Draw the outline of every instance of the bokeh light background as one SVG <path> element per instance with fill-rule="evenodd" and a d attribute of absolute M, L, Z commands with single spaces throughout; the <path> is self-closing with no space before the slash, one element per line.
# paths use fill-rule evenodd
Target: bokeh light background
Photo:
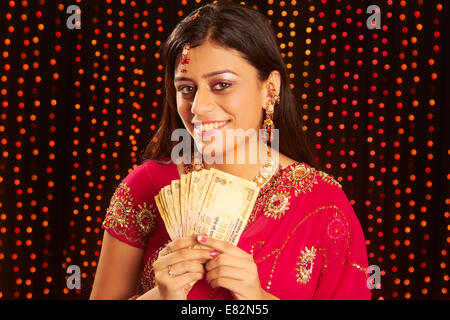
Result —
<path fill-rule="evenodd" d="M 5 1 L 0 7 L 0 299 L 85 299 L 89 297 L 102 243 L 101 223 L 116 185 L 140 162 L 140 154 L 157 128 L 161 115 L 163 92 L 163 71 L 158 50 L 177 22 L 206 1 L 51 0 Z M 448 299 L 450 226 L 449 199 L 449 88 L 444 85 L 449 72 L 444 57 L 448 56 L 447 5 L 443 0 L 377 0 L 367 1 L 313 0 L 283 1 L 266 0 L 245 2 L 264 13 L 273 25 L 292 81 L 292 87 L 303 112 L 304 128 L 316 150 L 319 164 L 342 183 L 360 221 L 366 238 L 370 264 L 379 265 L 382 271 L 381 289 L 372 290 L 374 299 Z M 80 266 L 82 273 L 81 290 L 69 290 L 66 286 L 66 268 L 72 264 Z M 74 4 L 81 8 L 81 29 L 67 29 L 67 7 Z M 374 4 L 381 8 L 381 29 L 367 29 L 367 7 Z"/>

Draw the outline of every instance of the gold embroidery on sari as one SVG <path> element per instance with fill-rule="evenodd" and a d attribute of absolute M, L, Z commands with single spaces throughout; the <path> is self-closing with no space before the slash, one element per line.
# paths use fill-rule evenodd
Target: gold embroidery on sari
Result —
<path fill-rule="evenodd" d="M 321 255 L 323 260 L 322 261 L 322 265 L 319 274 L 318 279 L 318 283 L 320 283 L 321 279 L 325 272 L 328 266 L 327 263 L 328 260 L 327 259 L 326 249 L 324 248 L 318 248 L 317 250 Z"/>
<path fill-rule="evenodd" d="M 116 235 L 123 236 L 130 242 L 136 242 L 142 245 L 145 245 L 144 238 L 153 231 L 155 219 L 155 209 L 151 204 L 148 208 L 145 202 L 141 205 L 137 205 L 139 210 L 137 213 L 134 207 L 134 199 L 131 193 L 130 189 L 126 183 L 121 182 L 115 191 L 112 197 L 104 220 L 102 226 L 107 230 L 112 230 Z M 137 228 L 133 228 L 135 224 Z"/>
<path fill-rule="evenodd" d="M 333 177 L 326 173 L 322 171 L 318 171 L 318 175 L 322 178 L 323 181 L 331 185 L 336 186 L 342 189 L 342 185 L 336 180 Z"/>
<path fill-rule="evenodd" d="M 253 256 L 264 246 L 265 242 L 266 241 L 257 241 L 253 244 L 252 245 L 250 250 L 250 254 Z M 256 253 L 255 251 L 255 247 L 257 247 L 256 249 Z"/>
<path fill-rule="evenodd" d="M 290 207 L 291 191 L 295 196 L 307 194 L 312 191 L 315 185 L 318 185 L 318 176 L 325 183 L 342 188 L 340 184 L 332 177 L 326 173 L 315 169 L 304 163 L 294 163 L 289 166 L 280 170 L 272 178 L 261 190 L 249 220 L 247 227 L 256 219 L 258 212 L 262 211 L 265 216 L 269 218 L 279 219 L 287 213 Z"/>
<path fill-rule="evenodd" d="M 152 203 L 151 203 L 147 209 L 147 204 L 144 202 L 142 205 L 138 204 L 138 211 L 136 215 L 136 223 L 139 228 L 144 235 L 149 235 L 153 232 L 155 228 L 156 218 L 156 210 Z"/>
<path fill-rule="evenodd" d="M 255 263 L 260 263 L 270 258 L 270 257 L 274 257 L 274 261 L 268 278 L 269 279 L 266 285 L 266 289 L 268 290 L 271 288 L 273 275 L 275 271 L 279 258 L 285 247 L 300 226 L 310 218 L 320 212 L 329 209 L 333 209 L 337 211 L 340 215 L 344 216 L 343 212 L 340 208 L 335 205 L 329 205 L 323 206 L 317 208 L 308 214 L 301 220 L 298 222 L 288 235 L 283 243 L 280 248 L 275 249 L 266 255 L 259 259 L 255 260 Z M 349 237 L 348 226 L 345 233 L 346 237 L 346 248 L 348 251 L 349 245 Z"/>
<path fill-rule="evenodd" d="M 363 267 L 359 264 L 353 262 L 347 261 L 345 261 L 345 264 L 347 264 L 353 267 L 354 267 L 360 271 L 362 271 L 365 275 L 367 279 L 367 268 Z"/>
<path fill-rule="evenodd" d="M 289 208 L 290 200 L 290 196 L 288 192 L 284 191 L 283 191 L 278 194 L 273 195 L 269 200 L 265 207 L 264 214 L 267 217 L 277 219 L 281 218 Z"/>
<path fill-rule="evenodd" d="M 305 194 L 312 191 L 313 186 L 318 184 L 316 177 L 317 171 L 313 168 L 304 163 L 300 163 L 296 165 L 291 169 L 287 172 L 286 177 L 289 182 L 286 188 L 294 188 L 294 193 L 296 197 L 300 194 Z"/>
<path fill-rule="evenodd" d="M 120 235 L 124 235 L 129 227 L 129 216 L 133 209 L 133 198 L 130 192 L 130 188 L 126 184 L 122 182 L 116 189 L 111 199 L 103 225 L 107 229 L 112 229 L 116 234 Z"/>
<path fill-rule="evenodd" d="M 343 221 L 343 218 L 337 213 L 339 212 L 335 212 L 333 216 L 332 215 L 331 220 L 328 224 L 327 229 L 328 236 L 335 241 L 340 239 L 344 237 L 346 231 L 348 232 L 346 224 L 346 221 Z"/>
<path fill-rule="evenodd" d="M 313 269 L 315 257 L 316 257 L 316 249 L 313 245 L 310 250 L 308 247 L 304 247 L 306 249 L 301 251 L 301 255 L 298 258 L 297 265 L 296 263 L 297 269 L 296 267 L 297 275 L 296 273 L 297 282 L 303 284 L 307 284 L 310 280 Z"/>

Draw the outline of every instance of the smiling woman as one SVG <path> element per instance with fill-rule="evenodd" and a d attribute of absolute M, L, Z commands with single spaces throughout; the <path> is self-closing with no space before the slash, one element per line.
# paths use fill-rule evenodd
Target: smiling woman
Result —
<path fill-rule="evenodd" d="M 360 224 L 339 183 L 327 174 L 312 167 L 312 157 L 302 129 L 301 116 L 291 92 L 286 70 L 271 25 L 261 13 L 238 4 L 221 2 L 202 7 L 179 23 L 165 43 L 162 52 L 165 65 L 165 104 L 159 128 L 143 155 L 143 163 L 132 171 L 121 183 L 113 196 L 103 224 L 106 231 L 91 298 L 127 299 L 131 296 L 147 299 L 367 299 L 371 296 L 366 283 L 367 253 Z M 172 132 L 178 129 L 186 129 L 198 150 L 205 151 L 209 145 L 203 138 L 207 136 L 226 137 L 229 131 L 252 130 L 257 134 L 262 127 L 269 156 L 276 155 L 279 160 L 271 167 L 275 171 L 259 185 L 258 172 L 267 169 L 265 160 L 259 157 L 256 163 L 204 163 L 203 168 L 215 168 L 245 179 L 252 179 L 261 187 L 251 215 L 237 246 L 202 235 L 181 238 L 171 241 L 155 203 L 155 195 L 190 168 L 189 163 L 177 165 L 171 155 L 176 142 L 170 140 Z M 239 137 L 237 142 L 228 140 L 213 152 L 227 155 L 229 151 L 248 151 L 250 141 Z M 272 148 L 272 130 L 275 126 L 279 131 L 279 148 Z"/>
<path fill-rule="evenodd" d="M 216 5 L 206 5 L 191 14 L 178 24 L 164 44 L 161 55 L 165 68 L 165 98 L 161 122 L 159 128 L 143 154 L 143 161 L 150 160 L 158 161 L 162 158 L 171 156 L 171 151 L 178 141 L 171 141 L 171 133 L 178 128 L 186 128 L 195 140 L 192 129 L 192 121 L 220 121 L 231 120 L 226 128 L 256 129 L 262 127 L 264 120 L 262 107 L 268 95 L 269 84 L 272 83 L 281 99 L 273 118 L 279 132 L 279 151 L 285 158 L 285 164 L 295 161 L 312 163 L 313 159 L 311 150 L 302 128 L 300 107 L 298 109 L 290 87 L 289 78 L 272 27 L 265 17 L 259 12 L 241 5 L 223 2 Z M 194 117 L 195 110 L 204 112 Z M 195 144 L 191 144 L 193 153 Z"/>
<path fill-rule="evenodd" d="M 189 50 L 190 59 L 188 71 L 180 63 L 176 69 L 174 83 L 177 89 L 176 98 L 177 111 L 182 120 L 184 126 L 193 137 L 198 149 L 204 153 L 208 143 L 204 137 L 219 133 L 241 129 L 245 131 L 260 128 L 263 120 L 263 106 L 267 95 L 263 81 L 259 81 L 257 69 L 251 65 L 239 51 L 225 48 L 216 44 L 213 40 L 207 39 L 200 45 Z M 225 139 L 227 135 L 221 134 L 223 150 L 214 149 L 214 155 L 227 154 L 227 151 L 244 149 L 242 145 L 246 139 L 239 139 L 236 145 L 232 139 Z M 274 70 L 270 75 L 267 80 L 279 85 L 281 80 L 279 71 Z M 189 88 L 188 93 L 183 92 L 184 88 Z"/>

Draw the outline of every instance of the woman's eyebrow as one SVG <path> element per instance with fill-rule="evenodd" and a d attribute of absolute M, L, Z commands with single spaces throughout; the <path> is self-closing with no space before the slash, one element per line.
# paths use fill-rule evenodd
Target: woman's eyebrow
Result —
<path fill-rule="evenodd" d="M 238 74 L 230 70 L 218 70 L 220 71 L 216 71 L 209 73 L 205 74 L 201 77 L 204 79 L 207 79 L 215 76 L 220 74 L 229 73 L 239 76 Z M 191 81 L 193 80 L 187 77 L 182 76 L 180 77 L 175 77 L 174 82 L 186 80 L 187 81 Z"/>

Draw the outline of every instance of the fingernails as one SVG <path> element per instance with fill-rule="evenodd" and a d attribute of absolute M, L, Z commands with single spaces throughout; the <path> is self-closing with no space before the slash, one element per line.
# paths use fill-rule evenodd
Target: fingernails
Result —
<path fill-rule="evenodd" d="M 205 234 L 201 235 L 200 234 L 197 238 L 198 241 L 204 243 L 207 241 L 207 235 Z"/>
<path fill-rule="evenodd" d="M 215 257 L 219 254 L 219 252 L 215 250 L 209 252 L 210 256 L 214 258 Z"/>

